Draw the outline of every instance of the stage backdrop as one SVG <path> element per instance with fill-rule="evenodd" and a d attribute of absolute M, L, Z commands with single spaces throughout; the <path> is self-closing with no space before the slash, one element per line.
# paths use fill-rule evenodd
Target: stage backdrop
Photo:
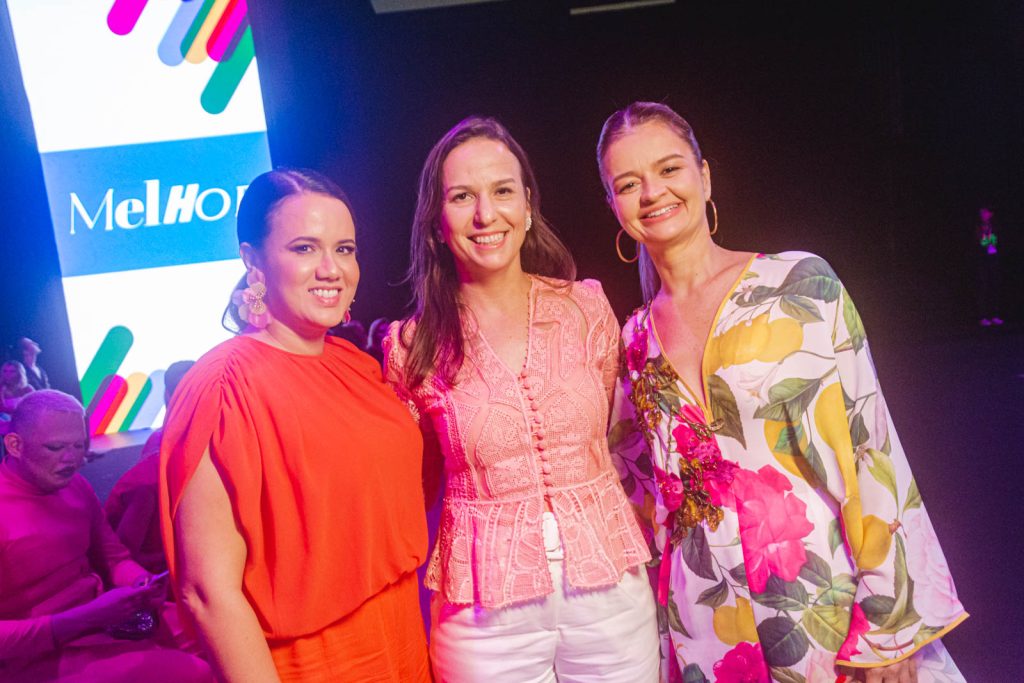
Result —
<path fill-rule="evenodd" d="M 82 394 L 93 435 L 150 427 L 162 419 L 163 371 L 172 361 L 196 358 L 228 335 L 219 322 L 233 285 L 244 272 L 237 255 L 234 217 L 248 181 L 271 166 L 247 0 L 6 0 L 45 179 Z"/>

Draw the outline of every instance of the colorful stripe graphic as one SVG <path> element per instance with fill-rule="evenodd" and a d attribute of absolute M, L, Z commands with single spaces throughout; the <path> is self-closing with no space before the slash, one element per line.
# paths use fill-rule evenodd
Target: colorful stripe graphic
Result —
<path fill-rule="evenodd" d="M 192 0 L 181 3 L 176 13 L 166 31 L 158 47 L 158 56 L 163 63 L 169 66 L 178 66 L 184 59 L 181 46 L 185 38 L 202 7 L 204 3 L 198 0 Z"/>
<path fill-rule="evenodd" d="M 254 58 L 251 30 L 249 25 L 247 0 L 183 0 L 157 48 L 159 60 L 169 66 L 176 66 L 186 61 L 192 64 L 201 64 L 208 57 L 219 63 L 200 96 L 200 105 L 210 114 L 219 114 L 225 110 Z M 148 0 L 115 0 L 107 17 L 107 25 L 116 35 L 126 35 L 133 30 Z"/>
<path fill-rule="evenodd" d="M 126 431 L 125 424 L 129 424 L 128 415 L 135 406 L 142 391 L 151 383 L 147 375 L 137 371 L 126 378 L 126 392 L 116 407 L 107 429 L 108 432 Z"/>
<path fill-rule="evenodd" d="M 94 436 L 151 427 L 164 405 L 164 369 L 156 370 L 149 376 L 141 372 L 134 372 L 125 379 L 117 373 L 133 343 L 133 335 L 126 327 L 120 326 L 111 329 L 105 337 L 81 380 L 81 384 L 90 434 Z"/>
<path fill-rule="evenodd" d="M 186 61 L 195 64 L 202 63 L 208 56 L 206 50 L 208 41 L 230 0 L 206 0 L 204 7 L 186 38 L 188 45 L 183 41 L 182 50 Z"/>
<path fill-rule="evenodd" d="M 207 51 L 212 60 L 220 62 L 233 51 L 232 45 L 241 34 L 244 28 L 243 24 L 248 24 L 247 17 L 247 0 L 230 0 L 228 5 L 211 35 L 207 45 Z"/>
<path fill-rule="evenodd" d="M 127 35 L 133 30 L 148 0 L 116 0 L 110 10 L 107 20 L 108 27 L 117 35 Z"/>
<path fill-rule="evenodd" d="M 201 96 L 201 102 L 204 109 L 212 114 L 216 114 L 225 110 L 254 56 L 254 47 L 251 28 L 247 27 L 236 49 L 229 59 L 222 62 L 217 66 Z"/>
<path fill-rule="evenodd" d="M 140 395 L 133 410 L 137 412 L 129 414 L 122 431 L 137 429 L 149 428 L 153 426 L 158 415 L 164 407 L 164 379 L 165 371 L 161 369 L 155 371 L 149 376 L 150 388 L 145 396 Z"/>
<path fill-rule="evenodd" d="M 109 330 L 85 372 L 80 382 L 84 404 L 90 405 L 101 387 L 111 375 L 115 374 L 126 356 L 134 341 L 131 331 L 122 326 L 117 326 Z"/>
<path fill-rule="evenodd" d="M 96 395 L 96 399 L 91 403 L 87 412 L 89 423 L 89 432 L 91 436 L 107 433 L 107 429 L 111 422 L 118 407 L 126 395 L 128 389 L 126 380 L 118 375 L 111 375 L 104 381 Z"/>

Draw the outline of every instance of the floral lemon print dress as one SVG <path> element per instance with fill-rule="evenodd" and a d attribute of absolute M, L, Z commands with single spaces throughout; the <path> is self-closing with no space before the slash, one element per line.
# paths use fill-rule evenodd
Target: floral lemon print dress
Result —
<path fill-rule="evenodd" d="M 920 682 L 964 680 L 938 639 L 967 617 L 885 405 L 857 309 L 828 263 L 813 254 L 791 252 L 754 256 L 718 310 L 706 345 L 702 366 L 703 386 L 687 387 L 662 353 L 649 305 L 636 311 L 623 329 L 624 361 L 608 438 L 627 494 L 652 525 L 663 654 L 662 680 L 687 681 L 814 683 L 847 680 L 835 666 L 877 667 L 916 656 Z"/>

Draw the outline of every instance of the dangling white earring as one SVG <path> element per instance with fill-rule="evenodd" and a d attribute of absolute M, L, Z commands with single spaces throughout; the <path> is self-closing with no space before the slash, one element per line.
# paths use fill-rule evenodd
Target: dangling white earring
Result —
<path fill-rule="evenodd" d="M 527 232 L 531 229 L 533 221 L 532 220 L 532 214 L 527 216 L 525 225 L 525 229 Z"/>

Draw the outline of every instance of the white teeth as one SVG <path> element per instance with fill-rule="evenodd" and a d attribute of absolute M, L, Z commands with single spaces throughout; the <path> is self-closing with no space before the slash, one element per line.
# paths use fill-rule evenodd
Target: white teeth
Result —
<path fill-rule="evenodd" d="M 664 214 L 676 208 L 678 204 L 671 205 L 650 213 L 645 217 L 650 218 L 659 216 Z"/>
<path fill-rule="evenodd" d="M 478 244 L 491 244 L 496 243 L 502 240 L 504 236 L 504 233 L 497 233 L 490 235 L 475 236 L 470 239 Z"/>
<path fill-rule="evenodd" d="M 340 293 L 339 290 L 333 289 L 311 289 L 310 291 L 315 295 L 324 298 L 334 298 Z"/>

